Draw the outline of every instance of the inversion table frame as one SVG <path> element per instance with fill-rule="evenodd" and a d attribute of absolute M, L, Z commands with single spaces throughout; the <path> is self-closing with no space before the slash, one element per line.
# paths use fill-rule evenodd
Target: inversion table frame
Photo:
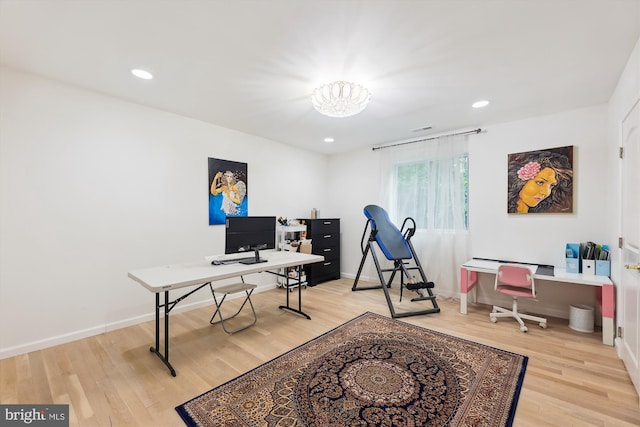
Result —
<path fill-rule="evenodd" d="M 397 318 L 436 313 L 440 312 L 435 296 L 432 291 L 434 283 L 428 281 L 411 241 L 416 229 L 415 221 L 409 217 L 405 219 L 402 225 L 403 233 L 391 222 L 385 210 L 377 205 L 369 205 L 364 208 L 364 213 L 368 219 L 366 223 L 361 242 L 363 256 L 351 291 L 356 291 L 382 288 L 392 317 Z M 410 301 L 429 300 L 434 308 L 402 312 L 396 312 L 388 288 L 390 288 L 395 276 L 400 271 L 400 302 L 404 287 L 417 292 L 420 296 Z M 381 285 L 357 287 L 360 276 L 369 253 L 372 254 Z M 383 269 L 377 256 L 374 244 L 378 246 L 388 260 L 393 262 L 393 268 Z M 420 282 L 414 282 L 409 271 L 418 270 L 420 277 Z M 366 233 L 369 226 L 371 230 L 366 247 L 364 243 Z M 389 279 L 385 280 L 384 273 L 392 272 Z M 415 266 L 410 266 L 409 260 L 414 262 Z M 409 282 L 405 284 L 405 275 Z M 410 221 L 411 226 L 407 226 Z"/>

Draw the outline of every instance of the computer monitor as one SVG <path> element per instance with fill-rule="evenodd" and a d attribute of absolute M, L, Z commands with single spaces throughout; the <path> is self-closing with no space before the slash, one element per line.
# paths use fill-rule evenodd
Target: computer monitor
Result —
<path fill-rule="evenodd" d="M 249 252 L 254 251 L 254 257 L 245 259 L 240 262 L 247 264 L 250 263 L 265 262 L 266 260 L 259 258 L 259 250 L 264 249 L 275 249 L 276 225 L 276 216 L 228 216 L 226 219 L 225 244 L 225 254 L 229 254 Z"/>

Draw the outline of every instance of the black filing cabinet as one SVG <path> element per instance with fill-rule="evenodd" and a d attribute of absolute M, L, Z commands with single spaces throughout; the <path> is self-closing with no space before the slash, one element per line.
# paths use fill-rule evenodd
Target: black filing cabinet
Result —
<path fill-rule="evenodd" d="M 309 286 L 314 286 L 320 283 L 340 278 L 340 220 L 336 218 L 330 218 L 326 219 L 303 219 L 307 227 L 307 238 L 311 239 L 312 249 L 312 253 L 324 256 L 324 261 L 312 264 L 308 264 L 305 269 Z"/>

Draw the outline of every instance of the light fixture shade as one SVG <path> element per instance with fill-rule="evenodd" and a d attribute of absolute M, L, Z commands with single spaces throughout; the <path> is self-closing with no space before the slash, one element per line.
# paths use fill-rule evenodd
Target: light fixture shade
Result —
<path fill-rule="evenodd" d="M 351 116 L 359 113 L 364 110 L 370 99 L 370 92 L 365 88 L 359 84 L 343 81 L 338 81 L 326 84 L 314 90 L 312 97 L 312 102 L 315 109 L 326 116 L 339 118 Z"/>

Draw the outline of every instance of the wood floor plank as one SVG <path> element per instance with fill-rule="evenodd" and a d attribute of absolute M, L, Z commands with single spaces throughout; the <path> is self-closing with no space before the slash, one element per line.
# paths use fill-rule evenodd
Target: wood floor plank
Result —
<path fill-rule="evenodd" d="M 332 329 L 366 311 L 390 315 L 382 289 L 352 292 L 350 280 L 342 279 L 303 290 L 303 310 L 312 316 L 312 320 L 277 309 L 285 300 L 285 289 L 275 289 L 252 295 L 258 320 L 255 326 L 232 335 L 225 334 L 221 326 L 208 324 L 214 307 L 205 307 L 172 315 L 170 358 L 178 377 L 172 377 L 164 365 L 149 349 L 154 339 L 154 323 L 148 322 L 36 352 L 0 360 L 0 403 L 70 403 L 70 424 L 82 426 L 130 426 L 183 425 L 174 407 Z M 442 313 L 404 318 L 405 322 L 528 356 L 529 361 L 514 423 L 518 427 L 623 427 L 640 426 L 640 407 L 635 390 L 614 348 L 602 345 L 600 328 L 593 333 L 576 332 L 569 328 L 567 320 L 550 318 L 547 330 L 531 324 L 527 334 L 520 332 L 516 321 L 504 318 L 495 324 L 489 321 L 490 306 L 470 303 L 467 316 L 459 313 L 459 301 L 452 299 L 438 299 Z M 410 302 L 411 293 L 406 292 L 401 304 L 396 289 L 391 289 L 396 310 L 413 309 L 421 302 Z M 232 312 L 239 307 L 241 300 L 228 300 L 224 305 Z M 290 294 L 293 305 L 297 304 L 297 291 Z"/>

